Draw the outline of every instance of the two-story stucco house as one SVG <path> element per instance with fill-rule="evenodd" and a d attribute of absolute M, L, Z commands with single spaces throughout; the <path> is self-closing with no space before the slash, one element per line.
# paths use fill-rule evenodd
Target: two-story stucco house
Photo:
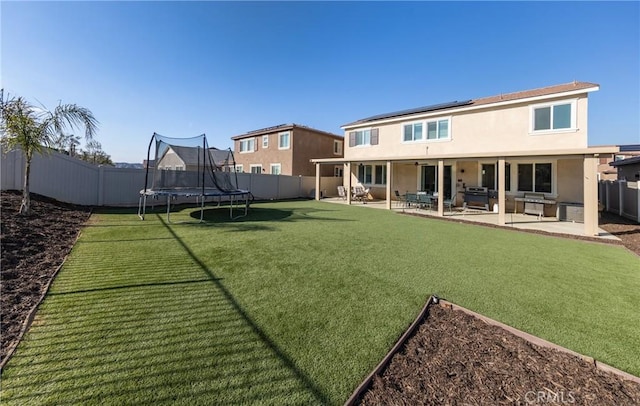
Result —
<path fill-rule="evenodd" d="M 263 129 L 253 131 L 233 137 L 236 167 L 239 172 L 245 172 L 299 176 L 313 176 L 315 172 L 315 165 L 309 161 L 313 158 L 343 158 L 343 137 L 335 134 L 296 124 L 284 124 Z M 333 166 L 324 166 L 321 171 L 321 176 L 342 176 L 342 163 L 337 168 Z"/>
<path fill-rule="evenodd" d="M 597 166 L 601 157 L 607 157 L 617 152 L 617 147 L 588 147 L 588 94 L 600 88 L 596 83 L 572 82 L 548 87 L 470 100 L 452 102 L 373 116 L 344 125 L 346 145 L 343 159 L 314 159 L 319 172 L 323 165 L 344 164 L 344 186 L 349 190 L 354 184 L 369 187 L 374 197 L 385 199 L 389 210 L 396 191 L 404 192 L 429 191 L 444 197 L 437 200 L 438 215 L 444 215 L 444 200 L 453 198 L 455 205 L 463 205 L 466 191 L 471 187 L 484 188 L 492 199 L 490 207 L 497 206 L 498 224 L 505 224 L 506 213 L 517 208 L 526 193 L 539 195 L 551 202 L 584 203 L 584 229 L 586 235 L 596 235 L 598 228 Z M 552 204 L 544 206 L 544 212 L 555 213 L 556 207 Z M 316 176 L 316 190 L 320 190 L 320 179 Z"/>

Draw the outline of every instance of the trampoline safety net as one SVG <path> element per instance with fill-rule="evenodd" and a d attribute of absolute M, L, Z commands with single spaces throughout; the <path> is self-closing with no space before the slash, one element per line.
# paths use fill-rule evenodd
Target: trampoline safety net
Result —
<path fill-rule="evenodd" d="M 239 189 L 233 153 L 230 149 L 222 150 L 208 146 L 205 134 L 189 138 L 175 138 L 167 137 L 154 133 L 149 143 L 144 187 L 140 192 L 140 198 L 138 214 L 143 220 L 146 210 L 148 196 L 156 199 L 163 197 L 167 197 L 167 218 L 169 222 L 171 201 L 181 197 L 195 197 L 200 204 L 201 213 L 200 221 L 202 221 L 205 201 L 209 198 L 216 198 L 219 205 L 223 200 L 229 202 L 230 208 L 230 216 L 234 218 L 246 215 L 249 203 L 250 194 L 248 190 Z M 234 217 L 232 208 L 240 204 L 244 204 L 244 214 Z"/>

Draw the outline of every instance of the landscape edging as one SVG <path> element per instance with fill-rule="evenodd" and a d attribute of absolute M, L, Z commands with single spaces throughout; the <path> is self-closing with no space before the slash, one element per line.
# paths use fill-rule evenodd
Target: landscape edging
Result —
<path fill-rule="evenodd" d="M 552 349 L 572 355 L 582 359 L 592 364 L 601 371 L 613 373 L 626 380 L 629 380 L 640 384 L 640 377 L 631 374 L 613 367 L 607 364 L 600 362 L 593 358 L 576 352 L 548 341 L 487 317 L 460 306 L 441 299 L 440 306 L 444 308 L 448 308 L 452 310 L 458 310 L 475 317 L 487 323 L 501 328 L 535 345 Z"/>
<path fill-rule="evenodd" d="M 406 342 L 427 315 L 428 309 L 431 304 L 438 301 L 438 297 L 430 296 L 428 300 L 414 321 L 410 325 L 403 335 L 399 338 L 397 342 L 382 360 L 354 391 L 347 401 L 345 402 L 345 406 L 351 406 L 355 404 L 370 385 L 373 378 L 381 372 L 388 364 L 401 347 L 405 345 Z"/>

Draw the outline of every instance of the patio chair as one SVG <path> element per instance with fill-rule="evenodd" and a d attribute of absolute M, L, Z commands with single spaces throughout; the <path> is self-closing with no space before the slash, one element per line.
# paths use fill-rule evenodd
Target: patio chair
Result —
<path fill-rule="evenodd" d="M 449 210 L 449 212 L 452 212 L 452 207 L 455 206 L 455 201 L 457 193 L 455 191 L 450 199 L 445 199 L 443 202 L 444 206 L 448 206 Z"/>
<path fill-rule="evenodd" d="M 359 200 L 364 204 L 366 204 L 366 200 L 367 200 L 370 189 L 369 188 L 365 189 L 365 188 L 361 186 L 358 186 L 354 188 L 352 198 L 354 200 Z"/>
<path fill-rule="evenodd" d="M 405 207 L 411 207 L 412 204 L 416 204 L 416 206 L 418 202 L 417 195 L 416 193 L 408 193 L 408 191 L 405 195 Z"/>
<path fill-rule="evenodd" d="M 416 196 L 417 198 L 417 208 L 426 208 L 431 209 L 432 205 L 432 196 L 426 193 L 428 192 L 425 191 L 419 191 Z"/>
<path fill-rule="evenodd" d="M 401 207 L 405 207 L 406 202 L 405 201 L 405 195 L 401 195 L 398 190 L 395 190 L 394 193 L 395 193 L 396 201 L 397 202 L 396 205 Z"/>
<path fill-rule="evenodd" d="M 347 198 L 347 196 L 346 191 L 344 186 L 337 186 L 338 195 L 342 200 L 346 200 Z"/>

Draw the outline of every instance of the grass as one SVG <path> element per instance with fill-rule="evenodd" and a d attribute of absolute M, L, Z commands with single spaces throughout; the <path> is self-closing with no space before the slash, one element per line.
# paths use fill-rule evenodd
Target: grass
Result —
<path fill-rule="evenodd" d="M 162 210 L 140 221 L 134 213 L 118 211 L 95 214 L 52 287 L 24 341 L 2 374 L 2 404 L 50 403 L 55 404 L 239 404 L 341 404 L 382 357 L 417 314 L 429 295 L 436 294 L 483 314 L 640 376 L 640 313 L 638 309 L 640 286 L 639 258 L 620 247 L 399 215 L 387 211 L 306 201 L 254 204 L 247 218 L 229 222 L 227 210 L 207 209 L 205 224 L 192 224 L 199 211 L 189 207 L 172 214 L 172 220 L 193 222 L 168 224 Z"/>

